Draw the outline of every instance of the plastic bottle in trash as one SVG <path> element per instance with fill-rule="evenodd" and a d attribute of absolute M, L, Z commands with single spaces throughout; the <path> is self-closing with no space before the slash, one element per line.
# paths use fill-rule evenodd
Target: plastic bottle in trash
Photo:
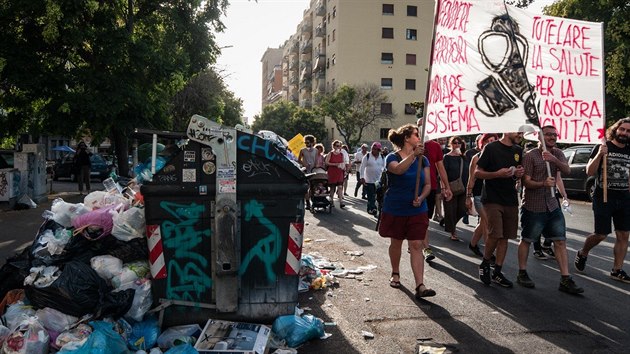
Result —
<path fill-rule="evenodd" d="M 567 213 L 570 215 L 572 215 L 572 211 L 569 200 L 568 200 L 565 198 L 563 198 L 562 205 L 561 203 L 563 212 Z"/>

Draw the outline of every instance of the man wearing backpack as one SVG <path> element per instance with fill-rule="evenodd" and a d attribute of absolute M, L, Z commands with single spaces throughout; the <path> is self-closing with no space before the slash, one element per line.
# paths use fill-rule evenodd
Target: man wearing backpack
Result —
<path fill-rule="evenodd" d="M 382 145 L 378 142 L 374 142 L 371 147 L 371 151 L 363 156 L 360 166 L 360 181 L 363 186 L 363 190 L 367 196 L 367 212 L 372 215 L 377 216 L 376 197 L 376 182 L 379 181 L 381 174 L 384 168 L 384 160 L 380 153 Z"/>

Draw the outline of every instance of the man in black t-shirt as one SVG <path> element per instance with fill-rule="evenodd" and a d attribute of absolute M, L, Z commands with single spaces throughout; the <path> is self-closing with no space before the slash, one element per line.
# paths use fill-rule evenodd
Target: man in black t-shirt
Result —
<path fill-rule="evenodd" d="M 606 131 L 607 141 L 603 144 L 596 146 L 592 152 L 586 170 L 588 176 L 597 175 L 592 206 L 594 213 L 595 228 L 592 234 L 587 237 L 581 250 L 578 250 L 574 264 L 577 270 L 584 271 L 589 251 L 607 237 L 612 232 L 611 219 L 614 224 L 616 239 L 613 250 L 614 262 L 610 275 L 612 279 L 630 284 L 630 277 L 622 268 L 627 251 L 630 231 L 630 135 L 630 116 L 619 120 Z M 607 156 L 606 172 L 607 176 L 607 202 L 603 201 L 603 180 L 602 162 L 604 156 Z"/>
<path fill-rule="evenodd" d="M 500 140 L 487 144 L 479 158 L 475 172 L 475 178 L 484 180 L 484 185 L 482 191 L 481 201 L 488 216 L 488 235 L 484 250 L 484 258 L 479 267 L 480 280 L 488 286 L 492 281 L 504 287 L 510 287 L 514 286 L 501 272 L 507 251 L 508 239 L 516 239 L 518 227 L 518 208 L 519 204 L 516 187 L 516 181 L 524 175 L 524 169 L 522 165 L 522 148 L 518 145 L 522 139 L 523 133 L 504 133 Z M 490 260 L 496 249 L 496 263 L 493 274 L 490 273 Z"/>

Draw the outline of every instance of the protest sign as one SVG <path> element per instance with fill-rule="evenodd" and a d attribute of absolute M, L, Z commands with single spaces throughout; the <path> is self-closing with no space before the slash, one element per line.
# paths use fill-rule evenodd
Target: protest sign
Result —
<path fill-rule="evenodd" d="M 431 139 L 444 136 L 510 132 L 522 130 L 525 124 L 540 126 L 553 125 L 558 129 L 560 142 L 589 144 L 598 143 L 603 133 L 605 114 L 604 109 L 602 24 L 540 15 L 507 5 L 500 0 L 438 0 L 429 90 L 427 99 L 425 119 L 426 133 Z"/>

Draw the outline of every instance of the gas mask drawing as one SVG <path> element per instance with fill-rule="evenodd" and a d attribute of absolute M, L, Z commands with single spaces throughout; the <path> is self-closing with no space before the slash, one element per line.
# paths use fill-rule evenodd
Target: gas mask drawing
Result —
<path fill-rule="evenodd" d="M 508 15 L 504 14 L 493 19 L 491 29 L 482 33 L 478 40 L 478 47 L 483 63 L 492 73 L 477 84 L 478 91 L 475 96 L 475 102 L 476 108 L 488 117 L 501 116 L 510 111 L 519 108 L 518 101 L 522 102 L 522 108 L 528 120 L 536 124 L 538 120 L 535 104 L 535 95 L 533 91 L 534 86 L 527 81 L 525 67 L 527 62 L 528 46 L 526 38 L 520 34 L 518 26 Z"/>

